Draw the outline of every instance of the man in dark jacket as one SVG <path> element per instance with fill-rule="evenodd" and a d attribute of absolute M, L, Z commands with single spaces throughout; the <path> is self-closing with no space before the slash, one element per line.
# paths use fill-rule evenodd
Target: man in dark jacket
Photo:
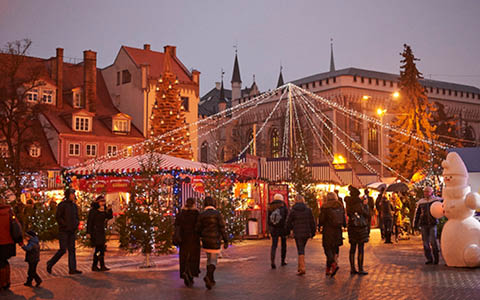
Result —
<path fill-rule="evenodd" d="M 378 213 L 378 226 L 380 230 L 381 234 L 381 239 L 384 240 L 385 238 L 385 233 L 383 221 L 381 213 L 381 207 L 380 207 L 382 199 L 385 197 L 384 192 L 384 190 L 386 189 L 382 188 L 379 193 L 375 201 L 375 207 Z"/>
<path fill-rule="evenodd" d="M 327 260 L 326 265 L 326 275 L 333 277 L 338 270 L 338 263 L 339 247 L 343 245 L 342 226 L 346 228 L 346 222 L 345 211 L 342 203 L 338 199 L 336 194 L 332 192 L 329 192 L 326 197 L 326 201 L 321 207 L 318 226 L 322 228 L 322 243 Z"/>
<path fill-rule="evenodd" d="M 281 238 L 281 265 L 283 266 L 287 265 L 286 261 L 286 257 L 287 245 L 286 241 L 288 233 L 285 229 L 285 224 L 288 214 L 288 210 L 286 206 L 282 194 L 274 194 L 274 200 L 269 204 L 268 211 L 268 221 L 269 229 L 271 236 L 272 240 L 271 251 L 271 268 L 274 269 L 276 268 L 275 261 L 276 251 L 278 244 L 278 239 Z"/>
<path fill-rule="evenodd" d="M 201 236 L 202 246 L 207 255 L 207 273 L 204 279 L 207 289 L 211 289 L 215 284 L 214 274 L 216 267 L 218 254 L 220 253 L 222 239 L 224 244 L 224 249 L 228 249 L 228 237 L 225 229 L 226 225 L 223 217 L 217 209 L 216 211 L 216 201 L 212 197 L 208 196 L 204 200 L 204 211 L 199 215 L 196 226 L 196 232 Z"/>
<path fill-rule="evenodd" d="M 288 232 L 293 231 L 297 249 L 298 257 L 298 266 L 297 275 L 303 275 L 306 273 L 305 264 L 305 247 L 307 242 L 309 238 L 314 238 L 316 231 L 316 227 L 313 215 L 312 210 L 305 205 L 303 196 L 297 194 L 295 198 L 295 204 L 289 214 L 287 220 L 286 227 Z"/>
<path fill-rule="evenodd" d="M 113 218 L 113 212 L 111 207 L 106 207 L 106 202 L 104 196 L 99 196 L 93 204 L 91 209 L 89 212 L 87 222 L 87 233 L 89 236 L 91 241 L 91 245 L 95 247 L 93 258 L 92 271 L 107 271 L 110 269 L 106 267 L 104 259 L 106 244 L 105 227 L 108 220 Z M 100 263 L 100 268 L 98 267 L 98 263 Z"/>
<path fill-rule="evenodd" d="M 51 274 L 53 266 L 66 252 L 68 249 L 68 260 L 69 274 L 81 274 L 81 271 L 77 270 L 76 265 L 75 242 L 75 234 L 78 228 L 79 223 L 78 208 L 74 201 L 76 201 L 75 190 L 71 189 L 67 189 L 65 192 L 65 199 L 58 205 L 56 213 L 56 218 L 59 228 L 59 241 L 60 249 L 55 254 L 47 263 L 47 272 Z"/>
<path fill-rule="evenodd" d="M 439 264 L 439 248 L 437 242 L 437 219 L 432 216 L 430 210 L 431 204 L 439 200 L 433 196 L 433 189 L 428 186 L 424 188 L 424 197 L 417 202 L 415 215 L 414 220 L 414 229 L 421 229 L 424 251 L 425 256 L 427 259 L 426 264 Z"/>
<path fill-rule="evenodd" d="M 394 207 L 390 199 L 389 199 L 383 194 L 382 194 L 379 205 L 380 209 L 380 213 L 383 226 L 384 229 L 385 241 L 386 244 L 391 244 L 391 235 L 393 227 L 393 221 Z"/>

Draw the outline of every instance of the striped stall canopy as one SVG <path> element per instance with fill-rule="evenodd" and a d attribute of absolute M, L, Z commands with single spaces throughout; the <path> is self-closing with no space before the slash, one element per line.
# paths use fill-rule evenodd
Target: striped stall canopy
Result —
<path fill-rule="evenodd" d="M 355 185 L 354 180 L 354 175 L 352 170 L 350 169 L 346 169 L 342 170 L 336 170 L 336 172 L 343 184 L 348 185 Z"/>
<path fill-rule="evenodd" d="M 80 167 L 69 170 L 69 173 L 80 174 L 103 173 L 121 173 L 125 172 L 128 173 L 140 171 L 143 169 L 148 169 L 148 166 L 157 167 L 163 170 L 179 169 L 193 171 L 218 171 L 219 169 L 213 165 L 189 160 L 158 153 L 148 153 L 143 155 L 134 156 L 103 162 L 97 165 L 90 165 L 86 167 Z"/>
<path fill-rule="evenodd" d="M 288 158 L 269 158 L 265 159 L 262 159 L 260 163 L 260 177 L 272 181 L 281 181 L 288 180 L 290 176 L 290 162 Z"/>

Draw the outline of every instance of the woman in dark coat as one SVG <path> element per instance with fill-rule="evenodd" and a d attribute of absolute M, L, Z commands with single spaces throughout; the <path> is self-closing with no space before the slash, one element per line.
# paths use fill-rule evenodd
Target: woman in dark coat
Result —
<path fill-rule="evenodd" d="M 288 209 L 285 204 L 282 194 L 275 194 L 273 201 L 269 203 L 268 208 L 268 216 L 267 216 L 269 232 L 270 232 L 272 240 L 271 251 L 271 268 L 274 269 L 276 268 L 275 260 L 277 245 L 278 247 L 278 239 L 281 238 L 281 266 L 287 265 L 286 261 L 287 243 L 287 237 L 288 233 L 285 228 L 285 224 L 288 214 Z"/>
<path fill-rule="evenodd" d="M 195 208 L 195 199 L 189 197 L 186 201 L 186 205 L 176 217 L 175 222 L 175 229 L 174 244 L 179 245 L 180 278 L 183 278 L 186 286 L 192 286 L 194 282 L 193 277 L 198 277 L 200 271 L 199 267 L 200 263 L 200 240 L 199 236 L 195 230 L 195 226 L 200 212 Z"/>
<path fill-rule="evenodd" d="M 304 202 L 304 197 L 298 194 L 295 198 L 295 204 L 292 208 L 288 216 L 286 226 L 288 232 L 293 230 L 298 256 L 298 264 L 297 275 L 303 275 L 306 273 L 305 262 L 305 247 L 309 238 L 314 238 L 316 231 L 316 227 L 315 222 L 312 211 Z"/>
<path fill-rule="evenodd" d="M 369 274 L 363 270 L 364 255 L 364 243 L 368 242 L 369 238 L 368 222 L 369 216 L 369 206 L 362 201 L 359 196 L 361 192 L 353 186 L 349 186 L 350 196 L 346 198 L 346 204 L 348 219 L 348 232 L 349 242 L 351 246 L 350 249 L 349 257 L 351 269 L 351 274 L 357 274 L 364 275 Z M 358 272 L 355 267 L 355 253 L 358 246 Z"/>
<path fill-rule="evenodd" d="M 10 287 L 10 267 L 8 259 L 16 255 L 16 246 L 11 235 L 10 230 L 10 218 L 14 217 L 13 212 L 10 206 L 2 203 L 0 203 L 0 289 L 8 290 Z"/>
<path fill-rule="evenodd" d="M 208 196 L 204 198 L 204 211 L 199 215 L 196 226 L 196 232 L 201 236 L 202 246 L 207 255 L 207 273 L 204 279 L 207 289 L 211 289 L 215 284 L 214 274 L 216 267 L 218 254 L 220 253 L 221 244 L 223 239 L 224 249 L 228 249 L 228 237 L 225 230 L 226 225 L 223 217 L 217 209 L 216 211 L 216 201 L 212 197 Z"/>
<path fill-rule="evenodd" d="M 87 221 L 87 233 L 90 237 L 91 243 L 95 248 L 93 258 L 92 271 L 107 271 L 110 269 L 105 266 L 104 258 L 106 245 L 105 228 L 107 221 L 113 217 L 113 213 L 110 206 L 107 208 L 105 205 L 106 202 L 104 196 L 99 196 L 93 204 L 91 209 L 90 209 Z M 100 263 L 100 268 L 98 267 L 98 263 Z"/>
<path fill-rule="evenodd" d="M 322 228 L 322 243 L 327 260 L 326 265 L 326 275 L 333 277 L 339 269 L 338 264 L 339 247 L 343 245 L 342 227 L 346 227 L 345 211 L 342 203 L 338 199 L 336 194 L 332 192 L 327 194 L 326 201 L 321 207 L 318 226 Z"/>

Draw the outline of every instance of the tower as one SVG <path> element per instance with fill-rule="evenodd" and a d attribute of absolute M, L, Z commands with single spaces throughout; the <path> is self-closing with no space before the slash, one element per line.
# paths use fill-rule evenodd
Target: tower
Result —
<path fill-rule="evenodd" d="M 231 83 L 232 89 L 232 103 L 234 103 L 234 100 L 237 100 L 241 98 L 241 87 L 242 83 L 240 75 L 239 65 L 238 61 L 237 50 L 235 50 L 235 55 L 234 66 L 233 70 Z"/>

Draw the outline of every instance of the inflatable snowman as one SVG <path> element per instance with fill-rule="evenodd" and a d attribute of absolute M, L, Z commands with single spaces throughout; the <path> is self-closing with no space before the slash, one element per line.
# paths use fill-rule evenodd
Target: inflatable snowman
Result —
<path fill-rule="evenodd" d="M 441 236 L 441 248 L 442 254 L 447 266 L 458 267 L 473 267 L 480 266 L 480 222 L 473 217 L 476 209 L 480 209 L 480 198 L 479 194 L 471 192 L 471 188 L 467 185 L 468 175 L 467 170 L 462 160 L 458 154 L 454 152 L 450 152 L 442 163 L 445 186 L 442 195 L 444 203 L 437 202 L 431 205 L 431 213 L 436 219 L 446 215 L 448 220 L 443 228 Z"/>

